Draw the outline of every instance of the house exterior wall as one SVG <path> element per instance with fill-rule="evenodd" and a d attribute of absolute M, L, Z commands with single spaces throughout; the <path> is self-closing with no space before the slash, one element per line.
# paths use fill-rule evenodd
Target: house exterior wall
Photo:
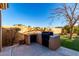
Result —
<path fill-rule="evenodd" d="M 62 28 L 52 28 L 52 31 L 56 34 L 60 34 L 62 30 Z"/>

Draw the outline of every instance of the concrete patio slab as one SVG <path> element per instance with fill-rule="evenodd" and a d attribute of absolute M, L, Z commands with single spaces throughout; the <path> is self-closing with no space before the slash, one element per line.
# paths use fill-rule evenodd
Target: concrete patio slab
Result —
<path fill-rule="evenodd" d="M 2 52 L 0 52 L 0 56 L 74 56 L 72 55 L 77 56 L 79 56 L 79 52 L 71 50 L 72 49 L 66 49 L 68 48 L 61 47 L 55 51 L 51 50 L 50 49 L 43 46 L 39 44 L 35 43 L 34 43 L 30 45 L 26 45 L 12 46 L 3 48 Z"/>

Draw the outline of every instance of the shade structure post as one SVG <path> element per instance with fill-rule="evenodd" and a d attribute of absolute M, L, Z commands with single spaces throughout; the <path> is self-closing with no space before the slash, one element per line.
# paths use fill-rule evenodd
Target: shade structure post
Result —
<path fill-rule="evenodd" d="M 2 49 L 2 31 L 1 24 L 2 16 L 1 11 L 7 9 L 8 8 L 8 4 L 6 3 L 0 3 L 0 52 Z"/>
<path fill-rule="evenodd" d="M 2 31 L 1 26 L 1 9 L 0 11 L 0 52 L 2 49 L 2 32 L 1 29 Z"/>

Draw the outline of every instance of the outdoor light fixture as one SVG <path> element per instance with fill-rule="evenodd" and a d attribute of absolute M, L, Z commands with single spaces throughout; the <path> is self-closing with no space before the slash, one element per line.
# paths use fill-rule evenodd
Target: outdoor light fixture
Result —
<path fill-rule="evenodd" d="M 2 49 L 2 33 L 1 28 L 1 24 L 2 16 L 1 18 L 2 14 L 1 16 L 1 10 L 4 10 L 8 8 L 8 4 L 6 3 L 0 3 L 0 52 Z"/>
<path fill-rule="evenodd" d="M 0 10 L 7 9 L 8 8 L 8 4 L 6 3 L 0 3 Z"/>

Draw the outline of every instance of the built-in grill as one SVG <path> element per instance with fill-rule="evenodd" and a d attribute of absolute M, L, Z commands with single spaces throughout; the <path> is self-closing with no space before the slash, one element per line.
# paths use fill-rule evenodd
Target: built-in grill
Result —
<path fill-rule="evenodd" d="M 53 32 L 48 32 L 36 33 L 32 32 L 34 33 L 30 33 L 26 35 L 25 36 L 25 44 L 38 43 L 53 50 L 55 50 L 60 47 L 60 36 L 59 35 L 55 35 L 55 33 L 53 36 Z M 22 40 L 20 44 L 23 44 Z"/>
<path fill-rule="evenodd" d="M 45 45 L 43 46 L 49 47 L 49 41 L 50 35 L 53 35 L 53 32 L 42 32 L 42 45 Z"/>

